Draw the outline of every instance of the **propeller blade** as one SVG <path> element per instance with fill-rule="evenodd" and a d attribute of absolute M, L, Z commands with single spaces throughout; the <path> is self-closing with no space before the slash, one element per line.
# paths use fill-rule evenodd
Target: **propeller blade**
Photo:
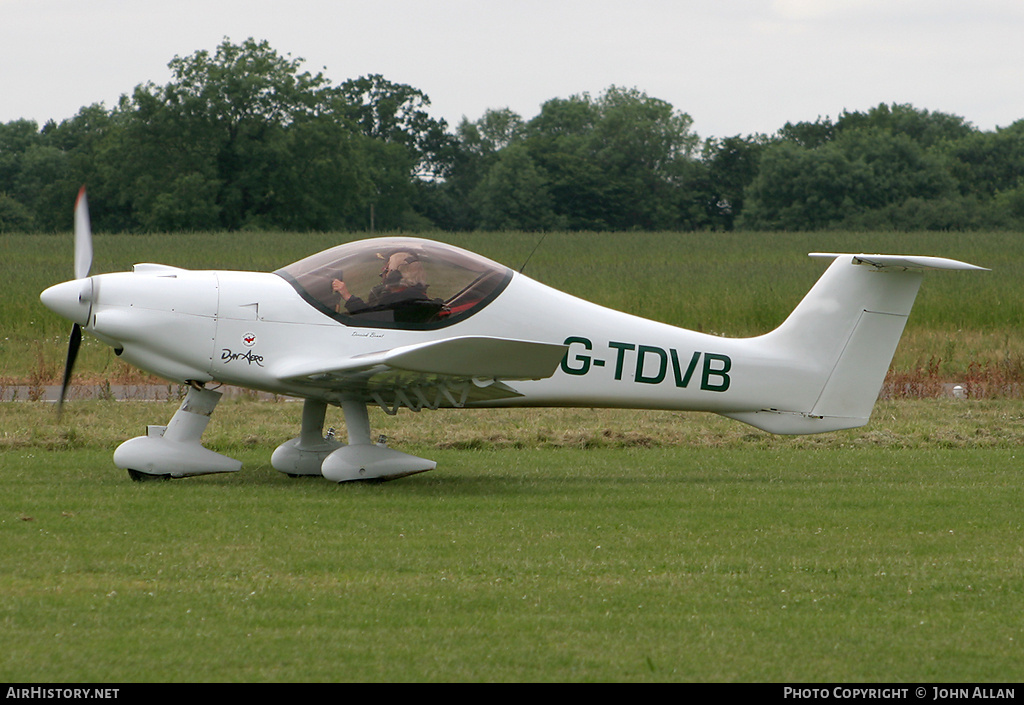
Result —
<path fill-rule="evenodd" d="M 59 401 L 58 402 L 58 415 L 61 413 L 68 389 L 73 369 L 81 343 L 82 337 L 81 327 L 78 323 L 74 323 L 72 329 L 69 344 L 67 357 Z"/>
<path fill-rule="evenodd" d="M 93 252 L 90 221 L 85 186 L 80 189 L 75 205 L 74 234 L 74 270 L 76 279 L 81 279 L 89 276 L 93 257 Z"/>

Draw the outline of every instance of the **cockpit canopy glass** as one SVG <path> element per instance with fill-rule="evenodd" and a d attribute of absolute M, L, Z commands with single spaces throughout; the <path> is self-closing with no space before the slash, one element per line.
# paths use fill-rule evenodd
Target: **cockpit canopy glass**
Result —
<path fill-rule="evenodd" d="M 381 238 L 347 243 L 300 260 L 274 272 L 289 282 L 306 301 L 327 315 L 349 326 L 423 330 L 447 326 L 473 315 L 500 294 L 512 277 L 511 270 L 486 258 L 450 245 L 416 238 Z"/>

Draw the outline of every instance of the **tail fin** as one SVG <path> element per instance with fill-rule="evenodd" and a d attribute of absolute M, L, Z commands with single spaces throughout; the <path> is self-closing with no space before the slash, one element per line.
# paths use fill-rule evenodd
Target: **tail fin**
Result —
<path fill-rule="evenodd" d="M 835 260 L 780 328 L 761 338 L 762 343 L 784 358 L 794 360 L 801 370 L 800 381 L 801 393 L 794 396 L 794 409 L 777 408 L 728 415 L 733 418 L 775 433 L 814 433 L 861 426 L 867 423 L 919 289 L 924 269 L 983 270 L 983 268 L 954 260 L 932 257 L 889 255 L 863 255 L 812 253 L 811 257 L 830 257 Z"/>

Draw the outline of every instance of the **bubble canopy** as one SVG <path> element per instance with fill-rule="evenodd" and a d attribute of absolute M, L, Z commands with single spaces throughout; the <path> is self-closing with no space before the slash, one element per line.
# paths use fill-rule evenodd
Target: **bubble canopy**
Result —
<path fill-rule="evenodd" d="M 502 292 L 512 278 L 512 270 L 481 256 L 454 246 L 417 238 L 396 237 L 364 240 L 343 244 L 298 261 L 274 272 L 290 283 L 303 299 L 323 313 L 348 326 L 421 330 L 444 327 L 465 319 L 481 310 Z"/>

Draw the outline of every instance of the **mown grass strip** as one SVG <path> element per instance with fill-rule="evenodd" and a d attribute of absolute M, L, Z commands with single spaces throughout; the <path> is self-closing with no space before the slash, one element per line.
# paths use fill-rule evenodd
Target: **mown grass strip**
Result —
<path fill-rule="evenodd" d="M 73 433 L 61 450 L 56 429 L 6 445 L 0 455 L 4 488 L 0 501 L 0 677 L 11 682 L 568 681 L 1012 682 L 1024 677 L 1020 612 L 1024 606 L 1020 410 L 1013 402 L 887 402 L 869 429 L 806 439 L 778 439 L 714 417 L 556 410 L 544 413 L 401 414 L 385 422 L 403 449 L 438 460 L 436 471 L 382 485 L 335 485 L 316 479 L 292 480 L 269 468 L 270 451 L 297 428 L 298 404 L 224 403 L 210 427 L 212 444 L 244 460 L 242 473 L 159 483 L 133 483 L 110 463 L 110 446 L 130 425 L 157 421 L 173 404 L 75 402 L 64 411 Z M 51 405 L 13 403 L 15 426 L 43 427 Z M 480 432 L 492 440 L 473 445 L 464 440 Z M 641 431 L 648 440 L 620 442 Z"/>

